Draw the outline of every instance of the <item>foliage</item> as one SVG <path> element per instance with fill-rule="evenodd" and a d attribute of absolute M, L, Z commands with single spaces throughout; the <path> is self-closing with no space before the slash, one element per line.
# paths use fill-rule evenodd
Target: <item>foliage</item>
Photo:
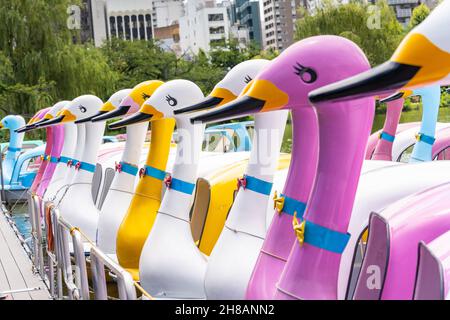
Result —
<path fill-rule="evenodd" d="M 430 10 L 427 6 L 427 5 L 423 3 L 416 7 L 415 7 L 412 13 L 410 22 L 409 23 L 409 29 L 413 28 L 419 24 L 430 14 Z"/>
<path fill-rule="evenodd" d="M 296 24 L 295 38 L 300 40 L 312 36 L 328 34 L 343 36 L 353 41 L 360 46 L 373 66 L 380 64 L 389 59 L 399 43 L 404 34 L 404 30 L 397 20 L 392 8 L 388 6 L 387 1 L 383 0 L 377 2 L 375 7 L 371 4 L 364 1 L 352 1 L 346 4 L 340 4 L 330 1 L 324 1 L 314 14 L 309 13 L 304 9 L 299 9 L 300 17 Z"/>
<path fill-rule="evenodd" d="M 73 39 L 78 33 L 67 28 L 67 9 L 70 5 L 79 3 L 78 1 L 60 0 L 36 0 L 32 1 L 18 0 L 1 0 L 0 5 L 0 47 L 2 67 L 0 69 L 1 78 L 0 101 L 2 107 L 8 108 L 8 112 L 14 112 L 29 116 L 33 115 L 37 110 L 55 103 L 60 100 L 67 100 L 86 93 L 95 93 L 103 98 L 110 94 L 117 75 L 110 69 L 102 55 L 96 50 L 88 45 L 84 46 L 73 44 Z"/>

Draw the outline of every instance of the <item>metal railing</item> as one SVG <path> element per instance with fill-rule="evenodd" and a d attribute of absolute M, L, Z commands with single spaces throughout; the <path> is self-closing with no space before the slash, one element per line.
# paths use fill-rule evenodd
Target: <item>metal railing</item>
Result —
<path fill-rule="evenodd" d="M 35 195 L 30 194 L 28 199 L 32 241 L 31 246 L 31 258 L 36 270 L 48 283 L 51 296 L 55 299 L 86 300 L 90 299 L 92 289 L 96 300 L 108 300 L 107 290 L 108 286 L 106 272 L 117 283 L 118 298 L 122 300 L 138 300 L 137 293 L 143 299 L 149 300 L 153 299 L 139 284 L 134 281 L 130 273 L 100 250 L 81 230 L 64 220 L 59 211 L 51 201 L 46 201 L 41 209 L 41 200 Z M 90 291 L 87 265 L 90 261 L 92 280 Z M 50 237 L 53 238 L 53 246 L 49 245 Z M 46 217 L 45 223 L 42 223 L 42 217 Z M 47 210 L 50 211 L 47 217 Z"/>
<path fill-rule="evenodd" d="M 97 246 L 92 246 L 90 252 L 90 257 L 92 274 L 92 278 L 95 297 L 96 300 L 108 300 L 107 288 L 107 284 L 105 271 L 105 267 L 110 271 L 110 275 L 116 279 L 119 298 L 121 300 L 136 300 L 137 298 L 135 285 L 131 274 L 124 269 L 100 250 Z"/>

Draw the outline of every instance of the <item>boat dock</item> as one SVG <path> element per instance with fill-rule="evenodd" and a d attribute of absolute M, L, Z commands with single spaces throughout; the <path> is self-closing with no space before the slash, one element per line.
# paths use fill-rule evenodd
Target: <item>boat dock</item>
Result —
<path fill-rule="evenodd" d="M 4 214 L 0 212 L 0 300 L 4 293 L 8 295 L 7 299 L 20 300 L 50 300 L 51 298 L 47 286 L 38 274 L 33 273 L 32 263 L 22 246 L 20 241 L 13 230 Z"/>

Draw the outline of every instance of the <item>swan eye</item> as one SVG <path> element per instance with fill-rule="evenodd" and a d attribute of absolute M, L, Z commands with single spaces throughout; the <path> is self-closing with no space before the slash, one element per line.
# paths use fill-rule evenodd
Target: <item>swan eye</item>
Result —
<path fill-rule="evenodd" d="M 252 78 L 248 75 L 246 75 L 244 79 L 244 81 L 247 85 L 251 80 L 252 82 Z"/>
<path fill-rule="evenodd" d="M 84 113 L 88 110 L 83 106 L 79 106 L 79 110 L 83 113 Z"/>
<path fill-rule="evenodd" d="M 297 63 L 294 67 L 294 73 L 301 78 L 302 81 L 308 84 L 310 84 L 316 81 L 317 79 L 317 74 L 313 68 L 307 67 L 304 66 L 299 63 Z"/>
<path fill-rule="evenodd" d="M 173 107 L 177 105 L 177 100 L 171 96 L 169 95 L 168 94 L 165 98 L 169 105 Z"/>
<path fill-rule="evenodd" d="M 144 100 L 146 100 L 150 98 L 150 95 L 146 94 L 147 93 L 142 93 L 142 96 Z"/>

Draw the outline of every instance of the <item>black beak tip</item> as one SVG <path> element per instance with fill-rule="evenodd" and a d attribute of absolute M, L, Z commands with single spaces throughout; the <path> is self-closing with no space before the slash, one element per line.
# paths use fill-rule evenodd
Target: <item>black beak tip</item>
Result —
<path fill-rule="evenodd" d="M 149 121 L 152 117 L 153 116 L 145 113 L 139 112 L 129 117 L 119 121 L 113 123 L 109 125 L 108 124 L 108 128 L 112 130 L 120 128 L 126 126 L 142 122 Z"/>
<path fill-rule="evenodd" d="M 173 110 L 175 115 L 202 110 L 214 107 L 220 104 L 223 100 L 223 98 L 208 96 L 210 97 L 207 97 L 202 101 L 194 105 L 177 110 Z"/>
<path fill-rule="evenodd" d="M 221 121 L 228 119 L 237 118 L 249 115 L 260 112 L 264 106 L 266 102 L 262 100 L 248 96 L 243 96 L 236 99 L 231 102 L 226 104 L 217 110 L 213 110 L 204 114 L 199 115 L 194 117 L 190 119 L 191 123 L 201 122 L 202 123 L 207 123 Z"/>
<path fill-rule="evenodd" d="M 95 115 L 91 118 L 92 123 L 93 122 L 97 122 L 102 121 L 104 120 L 102 119 L 104 115 L 108 113 L 108 111 L 100 111 Z"/>
<path fill-rule="evenodd" d="M 399 89 L 409 82 L 416 74 L 420 70 L 420 66 L 415 66 L 389 61 L 374 68 L 348 78 L 321 87 L 310 92 L 308 96 L 311 103 L 316 103 L 334 100 L 348 100 L 367 97 Z"/>
<path fill-rule="evenodd" d="M 94 122 L 104 121 L 118 117 L 124 116 L 129 110 L 132 106 L 122 106 L 117 109 L 109 112 L 101 111 L 90 120 Z"/>
<path fill-rule="evenodd" d="M 25 132 L 29 130 L 27 127 L 22 127 L 15 130 L 16 133 L 21 133 Z"/>
<path fill-rule="evenodd" d="M 403 97 L 404 95 L 404 93 L 403 92 L 399 92 L 382 99 L 380 99 L 379 103 L 384 103 L 394 101 L 399 99 Z"/>

